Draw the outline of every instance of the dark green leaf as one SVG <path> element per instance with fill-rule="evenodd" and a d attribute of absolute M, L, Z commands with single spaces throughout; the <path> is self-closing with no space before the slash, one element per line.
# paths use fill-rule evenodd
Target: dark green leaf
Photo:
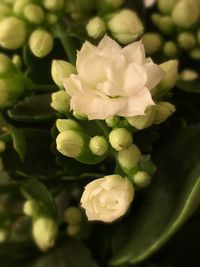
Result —
<path fill-rule="evenodd" d="M 14 148 L 19 155 L 22 161 L 24 161 L 25 157 L 26 149 L 26 144 L 25 137 L 22 130 L 12 127 L 11 130 L 11 135 L 13 140 L 13 144 Z"/>

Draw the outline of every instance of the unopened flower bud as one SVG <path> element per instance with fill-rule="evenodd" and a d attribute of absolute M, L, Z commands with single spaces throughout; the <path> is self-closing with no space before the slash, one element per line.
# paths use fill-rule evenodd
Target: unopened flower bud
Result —
<path fill-rule="evenodd" d="M 162 38 L 160 34 L 156 33 L 147 33 L 143 35 L 142 40 L 142 41 L 144 45 L 146 54 L 151 55 L 158 51 L 161 48 L 162 44 Z"/>
<path fill-rule="evenodd" d="M 196 80 L 199 76 L 198 72 L 194 71 L 196 70 L 188 69 L 184 69 L 180 74 L 180 76 L 181 80 L 186 81 L 192 81 Z"/>
<path fill-rule="evenodd" d="M 72 207 L 67 208 L 67 209 L 64 214 L 64 219 L 67 223 L 75 225 L 80 224 L 83 219 L 82 213 L 80 209 L 81 208 L 70 206 Z"/>
<path fill-rule="evenodd" d="M 124 128 L 117 128 L 113 130 L 112 130 L 109 135 L 109 141 L 111 145 L 114 149 L 118 151 L 122 150 L 126 148 L 132 144 L 132 136 L 130 132 Z"/>
<path fill-rule="evenodd" d="M 47 14 L 47 18 L 48 24 L 53 25 L 55 25 L 57 23 L 58 19 L 58 17 L 54 14 L 49 13 L 51 14 Z"/>
<path fill-rule="evenodd" d="M 163 51 L 165 55 L 169 57 L 173 57 L 177 55 L 178 49 L 176 43 L 172 41 L 169 41 L 165 42 L 165 43 L 163 47 Z"/>
<path fill-rule="evenodd" d="M 169 34 L 173 32 L 174 30 L 175 25 L 174 24 L 171 17 L 169 16 L 165 16 L 161 18 L 159 24 L 159 29 L 164 33 Z"/>
<path fill-rule="evenodd" d="M 191 50 L 189 56 L 190 54 L 190 57 L 194 60 L 200 60 L 200 48 L 195 48 Z"/>
<path fill-rule="evenodd" d="M 32 200 L 29 200 L 25 202 L 23 208 L 24 215 L 25 214 L 28 216 L 32 216 L 37 213 L 38 209 L 38 203 L 36 201 Z"/>
<path fill-rule="evenodd" d="M 56 126 L 59 132 L 62 132 L 68 130 L 76 130 L 80 131 L 81 129 L 80 125 L 74 120 L 70 119 L 57 119 L 56 124 Z"/>
<path fill-rule="evenodd" d="M 40 6 L 35 4 L 30 4 L 26 6 L 24 10 L 24 14 L 25 18 L 31 22 L 31 23 L 35 24 L 39 24 L 43 21 L 45 16 L 44 13 L 44 12 Z"/>
<path fill-rule="evenodd" d="M 178 1 L 179 0 L 159 0 L 157 1 L 158 3 L 158 8 L 160 11 L 161 12 L 164 14 L 171 14 L 172 11 L 174 7 Z"/>
<path fill-rule="evenodd" d="M 33 223 L 33 230 L 32 228 L 33 237 L 35 241 L 38 246 L 42 251 L 46 251 L 54 245 L 55 241 L 58 231 L 58 226 L 54 220 L 50 218 L 46 217 L 39 217 L 41 218 L 37 218 Z"/>
<path fill-rule="evenodd" d="M 118 159 L 119 163 L 122 167 L 123 168 L 130 171 L 131 169 L 135 168 L 138 164 L 141 158 L 141 153 L 139 149 L 136 145 L 132 144 L 126 149 L 122 149 L 124 150 L 119 151 L 118 155 Z"/>
<path fill-rule="evenodd" d="M 178 26 L 188 29 L 192 26 L 198 21 L 200 13 L 199 5 L 198 1 L 194 0 L 180 0 L 182 1 L 178 1 L 173 10 L 172 14 L 172 18 L 175 24 Z"/>
<path fill-rule="evenodd" d="M 14 13 L 18 15 L 22 15 L 24 11 L 24 9 L 26 6 L 26 5 L 30 4 L 30 0 L 17 0 L 14 2 L 13 9 Z"/>
<path fill-rule="evenodd" d="M 15 54 L 16 55 L 13 55 L 12 59 L 12 63 L 16 66 L 18 70 L 20 70 L 22 66 L 22 61 L 19 55 Z"/>
<path fill-rule="evenodd" d="M 64 0 L 43 0 L 43 4 L 45 8 L 51 11 L 57 11 L 62 9 L 64 5 Z"/>
<path fill-rule="evenodd" d="M 89 147 L 92 153 L 96 155 L 101 156 L 105 154 L 108 150 L 108 144 L 106 140 L 103 136 L 95 136 L 91 138 L 89 143 Z"/>
<path fill-rule="evenodd" d="M 25 41 L 26 35 L 26 29 L 25 25 L 23 21 L 13 16 L 11 16 L 4 19 L 0 22 L 0 46 L 7 49 L 17 49 L 21 47 Z"/>
<path fill-rule="evenodd" d="M 10 58 L 4 54 L 0 54 L 0 74 L 4 74 L 9 73 L 16 72 L 16 69 L 12 62 Z"/>
<path fill-rule="evenodd" d="M 113 17 L 108 21 L 107 25 L 112 34 L 119 42 L 123 44 L 127 44 L 132 42 L 134 41 L 143 33 L 144 29 L 143 25 L 141 21 L 135 12 L 131 10 L 127 10 L 125 9 L 113 15 Z"/>
<path fill-rule="evenodd" d="M 53 47 L 53 38 L 51 34 L 44 30 L 35 30 L 31 35 L 29 41 L 29 45 L 32 52 L 35 56 L 41 58 L 47 56 L 51 51 Z"/>
<path fill-rule="evenodd" d="M 74 114 L 73 115 L 76 119 L 81 120 L 87 120 L 88 119 L 87 115 L 84 114 L 80 112 L 76 111 L 72 113 Z"/>
<path fill-rule="evenodd" d="M 157 26 L 159 26 L 160 21 L 162 17 L 163 16 L 158 13 L 154 13 L 151 15 L 151 19 L 153 23 Z"/>
<path fill-rule="evenodd" d="M 131 125 L 137 129 L 144 129 L 152 125 L 154 120 L 155 111 L 155 107 L 154 106 L 150 106 L 150 108 L 149 106 L 145 112 L 145 115 L 140 115 L 132 117 L 128 117 L 127 119 L 130 125 Z"/>
<path fill-rule="evenodd" d="M 6 145 L 4 141 L 0 140 L 0 153 L 4 152 L 6 148 Z"/>
<path fill-rule="evenodd" d="M 117 126 L 120 121 L 120 117 L 118 116 L 114 116 L 111 118 L 106 119 L 106 123 L 108 127 L 112 128 Z"/>
<path fill-rule="evenodd" d="M 8 5 L 1 3 L 0 4 L 0 21 L 6 17 L 12 14 L 12 11 Z"/>
<path fill-rule="evenodd" d="M 192 33 L 188 32 L 183 32 L 178 35 L 178 39 L 177 39 L 180 46 L 182 48 L 186 50 L 190 50 L 190 49 L 194 48 L 195 44 L 196 44 L 196 40 L 194 35 Z"/>
<path fill-rule="evenodd" d="M 84 139 L 81 134 L 80 132 L 72 130 L 68 130 L 61 132 L 56 139 L 57 149 L 59 152 L 65 156 L 67 156 L 73 158 L 79 157 L 83 152 L 84 148 L 84 143 L 85 145 Z"/>
<path fill-rule="evenodd" d="M 99 17 L 95 17 L 91 19 L 86 26 L 86 29 L 89 36 L 95 39 L 102 37 L 105 34 L 106 30 L 106 26 L 104 21 Z"/>
<path fill-rule="evenodd" d="M 56 92 L 51 95 L 52 100 L 51 105 L 52 108 L 61 113 L 64 113 L 69 111 L 70 105 L 70 96 L 65 92 L 67 91 L 62 90 L 57 92 Z"/>
<path fill-rule="evenodd" d="M 0 228 L 0 243 L 6 242 L 5 241 L 8 239 L 9 235 L 9 231 L 8 230 L 4 228 Z"/>
<path fill-rule="evenodd" d="M 78 224 L 79 225 L 74 224 L 76 225 L 72 224 L 69 224 L 67 227 L 67 234 L 72 237 L 74 237 L 78 235 L 80 231 L 80 225 Z"/>
<path fill-rule="evenodd" d="M 138 187 L 142 187 L 142 188 L 146 187 L 150 184 L 151 180 L 151 176 L 146 172 L 142 171 L 138 171 L 133 177 L 133 181 Z"/>
<path fill-rule="evenodd" d="M 159 124 L 163 122 L 170 116 L 175 112 L 175 106 L 168 102 L 158 102 L 158 104 L 156 106 L 156 111 L 154 121 L 155 124 Z"/>
<path fill-rule="evenodd" d="M 54 81 L 60 88 L 62 88 L 64 87 L 63 83 L 63 79 L 68 77 L 72 74 L 76 73 L 76 68 L 70 63 L 66 61 L 60 60 L 53 60 L 52 63 L 51 70 L 51 74 Z"/>
<path fill-rule="evenodd" d="M 97 9 L 102 12 L 107 13 L 111 11 L 113 11 L 119 8 L 123 4 L 125 0 L 102 0 L 100 1 L 96 1 L 97 3 L 96 2 L 97 6 Z"/>

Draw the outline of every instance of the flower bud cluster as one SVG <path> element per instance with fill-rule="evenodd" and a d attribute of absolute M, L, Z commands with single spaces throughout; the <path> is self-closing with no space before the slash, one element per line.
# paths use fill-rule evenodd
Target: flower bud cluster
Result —
<path fill-rule="evenodd" d="M 80 233 L 81 227 L 81 225 L 83 221 L 83 216 L 82 212 L 80 208 L 73 206 L 71 206 L 65 210 L 64 215 L 64 219 L 67 224 L 67 226 L 66 231 L 68 235 L 72 236 L 76 236 Z"/>

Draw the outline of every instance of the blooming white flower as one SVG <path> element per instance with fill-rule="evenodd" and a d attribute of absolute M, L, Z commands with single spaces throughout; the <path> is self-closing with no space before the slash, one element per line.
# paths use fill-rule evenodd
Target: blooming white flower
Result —
<path fill-rule="evenodd" d="M 71 97 L 70 105 L 73 110 L 87 115 L 90 120 L 95 119 L 106 119 L 116 115 L 128 117 L 144 114 L 147 107 L 154 104 L 150 91 L 153 88 L 159 83 L 163 76 L 164 71 L 149 58 L 145 59 L 145 54 L 144 47 L 141 41 L 135 42 L 123 48 L 122 49 L 118 43 L 107 36 L 105 36 L 100 42 L 97 47 L 86 41 L 83 45 L 82 49 L 78 52 L 77 57 L 76 66 L 78 75 L 74 74 L 64 80 L 64 85 L 67 92 Z"/>
<path fill-rule="evenodd" d="M 133 199 L 134 195 L 134 190 L 133 186 L 130 181 L 126 178 L 124 178 L 119 175 L 110 175 L 95 180 L 86 185 L 85 190 L 82 195 L 81 202 L 82 207 L 86 210 L 86 214 L 89 220 L 98 220 L 103 221 L 108 223 L 113 221 L 125 214 L 129 207 Z"/>

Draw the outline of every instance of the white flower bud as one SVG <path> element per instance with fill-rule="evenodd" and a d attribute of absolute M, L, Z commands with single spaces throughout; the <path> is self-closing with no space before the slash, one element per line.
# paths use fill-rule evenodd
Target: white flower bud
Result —
<path fill-rule="evenodd" d="M 95 136 L 91 138 L 89 143 L 89 147 L 92 153 L 95 155 L 101 156 L 105 154 L 108 150 L 108 144 L 106 140 L 103 136 Z"/>
<path fill-rule="evenodd" d="M 65 156 L 67 156 L 73 158 L 79 157 L 82 153 L 83 152 L 84 144 L 85 143 L 83 138 L 81 135 L 81 133 L 73 130 L 68 130 L 61 132 L 56 139 L 57 149 L 59 152 Z"/>
<path fill-rule="evenodd" d="M 60 10 L 63 8 L 64 4 L 64 0 L 43 0 L 43 4 L 45 8 L 51 11 L 55 11 Z"/>
<path fill-rule="evenodd" d="M 129 171 L 137 166 L 141 158 L 141 153 L 139 149 L 136 145 L 132 144 L 126 149 L 119 151 L 117 158 L 118 158 L 119 163 L 124 169 Z"/>
<path fill-rule="evenodd" d="M 106 26 L 104 21 L 99 17 L 95 17 L 91 19 L 86 26 L 86 29 L 89 36 L 95 39 L 102 37 L 106 32 Z"/>
<path fill-rule="evenodd" d="M 156 52 L 161 48 L 163 40 L 162 39 L 161 35 L 157 33 L 147 33 L 143 35 L 142 40 L 143 43 L 145 48 L 146 54 L 150 55 L 155 53 Z"/>
<path fill-rule="evenodd" d="M 109 135 L 109 141 L 111 145 L 115 150 L 119 151 L 126 148 L 132 144 L 132 136 L 130 132 L 124 128 L 117 128 L 113 130 L 112 130 Z"/>
<path fill-rule="evenodd" d="M 164 14 L 171 14 L 172 11 L 174 7 L 179 0 L 160 0 L 156 1 L 158 2 L 158 8 L 160 11 L 161 12 Z"/>
<path fill-rule="evenodd" d="M 8 5 L 1 3 L 0 4 L 0 21 L 6 17 L 12 14 L 12 11 Z"/>
<path fill-rule="evenodd" d="M 6 148 L 6 145 L 4 141 L 0 140 L 0 153 L 4 152 Z"/>
<path fill-rule="evenodd" d="M 67 208 L 67 209 L 64 214 L 64 219 L 67 223 L 71 224 L 76 225 L 81 223 L 83 219 L 82 213 L 80 209 L 81 208 L 70 206 L 72 207 Z"/>
<path fill-rule="evenodd" d="M 41 58 L 47 56 L 51 51 L 53 47 L 53 38 L 51 34 L 44 30 L 35 30 L 31 35 L 29 41 L 29 45 L 32 52 L 35 56 Z"/>
<path fill-rule="evenodd" d="M 37 202 L 33 200 L 29 200 L 25 202 L 23 208 L 24 215 L 25 214 L 28 216 L 32 216 L 37 213 L 39 207 Z"/>
<path fill-rule="evenodd" d="M 21 70 L 22 65 L 22 61 L 19 55 L 15 54 L 16 55 L 13 55 L 12 59 L 12 63 L 16 66 L 18 70 Z"/>
<path fill-rule="evenodd" d="M 158 27 L 159 27 L 159 24 L 162 17 L 163 16 L 158 13 L 154 13 L 151 15 L 151 19 L 154 24 Z"/>
<path fill-rule="evenodd" d="M 26 5 L 30 4 L 30 0 L 17 0 L 14 2 L 13 9 L 14 13 L 18 15 L 22 15 L 24 11 L 24 9 L 26 6 Z"/>
<path fill-rule="evenodd" d="M 54 14 L 50 14 L 52 13 L 48 14 L 47 15 L 47 20 L 49 25 L 55 25 L 56 24 L 58 20 L 58 16 L 57 16 Z"/>
<path fill-rule="evenodd" d="M 11 16 L 4 19 L 0 22 L 0 46 L 7 49 L 17 49 L 21 47 L 25 41 L 26 35 L 26 29 L 25 25 L 23 21 L 13 16 Z"/>
<path fill-rule="evenodd" d="M 9 235 L 9 231 L 7 229 L 1 228 L 0 229 L 0 243 L 2 243 L 6 241 L 8 239 Z"/>
<path fill-rule="evenodd" d="M 172 18 L 175 24 L 178 26 L 188 29 L 195 24 L 198 20 L 200 15 L 200 11 L 198 1 L 194 0 L 180 0 L 182 1 L 178 1 L 173 10 L 172 14 Z"/>
<path fill-rule="evenodd" d="M 164 43 L 163 50 L 164 54 L 169 57 L 173 57 L 177 55 L 178 49 L 176 43 L 172 41 L 168 41 Z"/>
<path fill-rule="evenodd" d="M 171 17 L 169 16 L 164 16 L 163 18 L 162 16 L 159 22 L 159 25 L 158 26 L 160 30 L 164 33 L 169 34 L 171 34 L 174 30 L 175 25 Z"/>
<path fill-rule="evenodd" d="M 133 186 L 130 181 L 126 178 L 124 178 L 119 175 L 114 174 L 97 179 L 87 184 L 83 193 L 81 200 L 81 206 L 85 209 L 88 220 L 98 220 L 103 221 L 109 223 L 119 218 L 124 215 L 127 211 L 130 205 L 133 200 L 134 194 L 134 190 Z"/>
<path fill-rule="evenodd" d="M 194 71 L 196 70 L 188 69 L 184 69 L 180 74 L 180 76 L 181 80 L 188 81 L 192 81 L 196 80 L 199 76 L 198 72 Z"/>
<path fill-rule="evenodd" d="M 69 224 L 67 227 L 67 234 L 72 237 L 74 237 L 78 235 L 80 231 L 80 225 L 78 224 L 79 225 Z"/>
<path fill-rule="evenodd" d="M 170 116 L 175 112 L 175 106 L 168 102 L 158 102 L 158 104 L 156 106 L 156 111 L 154 121 L 155 124 L 159 124 L 163 122 Z"/>
<path fill-rule="evenodd" d="M 54 245 L 55 241 L 58 231 L 58 226 L 55 221 L 50 218 L 40 217 L 41 218 L 37 218 L 33 223 L 33 230 L 32 228 L 33 237 L 35 241 L 38 246 L 42 251 L 46 251 Z"/>
<path fill-rule="evenodd" d="M 4 74 L 14 72 L 16 72 L 16 69 L 12 62 L 10 58 L 4 54 L 0 54 L 0 74 Z"/>
<path fill-rule="evenodd" d="M 30 4 L 26 6 L 24 10 L 24 15 L 26 19 L 30 21 L 30 22 L 34 24 L 38 24 L 42 23 L 45 17 L 44 11 L 42 9 L 39 5 L 34 4 Z"/>
<path fill-rule="evenodd" d="M 68 77 L 72 74 L 76 73 L 76 68 L 70 63 L 66 61 L 60 60 L 53 60 L 52 63 L 51 70 L 51 74 L 54 81 L 60 88 L 62 88 L 64 87 L 63 83 L 63 79 Z"/>
<path fill-rule="evenodd" d="M 152 125 L 154 120 L 155 110 L 155 106 L 149 106 L 145 112 L 145 115 L 140 115 L 132 117 L 128 117 L 127 119 L 130 125 L 131 125 L 137 129 L 144 129 Z"/>
<path fill-rule="evenodd" d="M 138 38 L 143 33 L 144 29 L 144 28 L 141 21 L 135 12 L 131 10 L 121 10 L 121 11 L 113 15 L 113 16 L 107 23 L 108 28 L 111 32 L 112 34 L 119 42 L 123 44 L 127 44 L 132 42 Z"/>
<path fill-rule="evenodd" d="M 61 113 L 64 113 L 69 111 L 70 105 L 70 96 L 65 92 L 67 91 L 62 90 L 57 92 L 56 92 L 51 95 L 52 100 L 51 104 L 50 104 L 52 108 Z"/>
<path fill-rule="evenodd" d="M 142 187 L 142 188 L 146 187 L 150 184 L 151 180 L 151 176 L 146 172 L 142 171 L 138 171 L 133 177 L 133 181 L 138 187 Z"/>
<path fill-rule="evenodd" d="M 192 33 L 188 32 L 183 32 L 179 34 L 177 39 L 180 46 L 182 48 L 185 50 L 189 50 L 193 48 L 194 48 L 195 44 L 196 44 L 196 40 L 194 35 Z"/>
<path fill-rule="evenodd" d="M 80 125 L 74 120 L 70 119 L 57 119 L 56 124 L 56 126 L 59 132 L 62 132 L 68 130 L 76 130 L 80 131 L 81 129 Z"/>

